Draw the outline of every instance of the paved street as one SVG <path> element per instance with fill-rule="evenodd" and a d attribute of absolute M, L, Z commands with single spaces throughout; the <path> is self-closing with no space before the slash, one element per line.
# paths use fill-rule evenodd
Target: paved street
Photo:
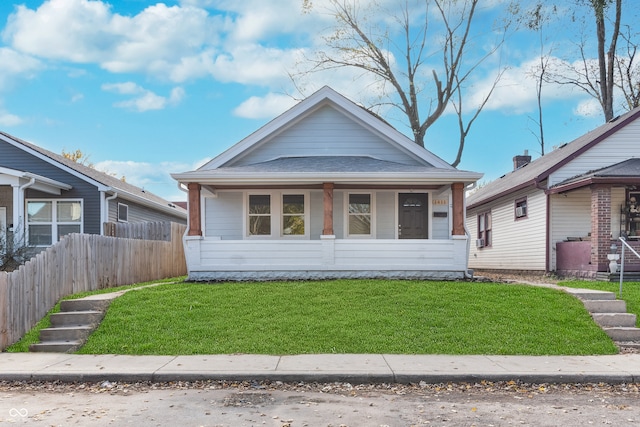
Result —
<path fill-rule="evenodd" d="M 116 426 L 125 425 L 152 426 L 269 426 L 284 427 L 307 426 L 540 426 L 637 425 L 640 421 L 640 396 L 636 386 L 582 385 L 578 387 L 557 385 L 520 385 L 513 383 L 484 383 L 453 385 L 353 385 L 344 383 L 288 384 L 241 383 L 237 384 L 204 383 L 194 384 L 176 383 L 150 386 L 107 382 L 93 384 L 63 385 L 32 384 L 28 387 L 0 384 L 0 424 L 56 426 Z"/>

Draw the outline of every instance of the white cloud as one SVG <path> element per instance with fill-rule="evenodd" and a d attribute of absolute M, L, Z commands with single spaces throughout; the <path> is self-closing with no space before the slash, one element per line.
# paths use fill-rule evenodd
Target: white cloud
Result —
<path fill-rule="evenodd" d="M 18 116 L 10 113 L 0 108 L 0 126 L 16 126 L 21 124 L 25 121 Z"/>
<path fill-rule="evenodd" d="M 145 72 L 160 75 L 191 56 L 197 57 L 204 46 L 212 43 L 214 38 L 215 19 L 210 17 L 205 10 L 192 7 L 169 7 L 162 3 L 148 7 L 135 16 L 126 16 L 113 13 L 110 5 L 101 1 L 77 0 L 49 0 L 33 11 L 22 4 L 9 19 L 3 35 L 4 40 L 22 52 L 42 58 L 71 61 L 77 63 L 96 63 L 110 72 Z"/>
<path fill-rule="evenodd" d="M 96 169 L 113 175 L 119 178 L 124 177 L 126 182 L 147 190 L 159 196 L 171 201 L 186 200 L 186 194 L 178 190 L 177 183 L 169 174 L 194 170 L 202 164 L 208 162 L 211 158 L 205 158 L 192 163 L 172 162 L 164 162 L 156 163 L 129 161 L 108 160 L 99 162 L 94 165 Z"/>
<path fill-rule="evenodd" d="M 180 87 L 176 87 L 172 89 L 169 96 L 165 97 L 158 95 L 153 92 L 142 87 L 133 82 L 127 82 L 123 83 L 103 84 L 102 89 L 106 91 L 113 92 L 124 95 L 138 95 L 128 100 L 115 103 L 114 106 L 140 112 L 152 110 L 160 110 L 170 106 L 177 105 L 184 99 L 185 95 L 184 89 Z"/>
<path fill-rule="evenodd" d="M 236 116 L 253 119 L 268 118 L 272 118 L 280 114 L 296 104 L 296 100 L 289 96 L 279 94 L 269 93 L 263 97 L 252 96 L 233 111 Z"/>
<path fill-rule="evenodd" d="M 595 98 L 592 98 L 581 101 L 574 110 L 574 114 L 578 116 L 584 117 L 591 118 L 602 116 L 603 112 L 602 108 L 599 102 Z"/>
<path fill-rule="evenodd" d="M 0 90 L 7 88 L 12 81 L 18 78 L 27 79 L 33 78 L 37 73 L 39 71 L 44 68 L 43 64 L 38 60 L 30 56 L 6 47 L 0 47 Z"/>
<path fill-rule="evenodd" d="M 484 110 L 499 110 L 511 114 L 520 114 L 530 112 L 537 108 L 537 94 L 536 89 L 537 79 L 534 75 L 539 67 L 539 57 L 524 61 L 518 66 L 508 68 L 503 74 Z M 571 86 L 545 83 L 542 89 L 542 98 L 545 103 L 552 101 L 582 98 L 584 94 L 578 92 Z M 477 108 L 488 93 L 495 79 L 497 71 L 491 75 L 479 81 L 471 88 L 466 107 L 471 110 Z M 562 62 L 557 58 L 551 58 L 550 64 L 556 67 Z"/>

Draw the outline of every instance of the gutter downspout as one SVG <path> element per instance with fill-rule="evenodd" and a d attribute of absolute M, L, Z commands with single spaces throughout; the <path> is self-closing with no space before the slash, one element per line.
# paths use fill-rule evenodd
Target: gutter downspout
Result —
<path fill-rule="evenodd" d="M 549 237 L 550 239 L 550 215 L 551 211 L 550 208 L 550 194 L 547 188 L 542 185 L 537 176 L 534 180 L 534 185 L 536 189 L 543 191 L 546 197 L 545 210 L 546 210 L 545 231 L 545 271 L 547 274 L 550 273 L 550 257 L 551 251 Z"/>
<path fill-rule="evenodd" d="M 467 254 L 464 273 L 464 278 L 468 280 L 473 280 L 473 274 L 469 274 L 469 269 L 468 265 L 470 250 L 471 240 L 471 236 L 466 224 L 467 218 L 467 209 L 466 194 L 463 200 L 463 221 L 465 233 L 467 237 L 467 247 L 466 252 Z M 465 188 L 465 192 L 472 190 L 477 186 L 477 182 L 473 182 L 471 185 Z"/>
<path fill-rule="evenodd" d="M 183 235 L 183 238 L 188 235 L 189 228 L 190 226 L 189 221 L 190 223 L 190 217 L 188 213 L 189 209 L 188 198 L 187 196 L 187 227 Z M 188 188 L 187 188 L 180 182 L 178 182 L 177 185 L 179 190 L 180 190 L 188 195 Z"/>
<path fill-rule="evenodd" d="M 113 190 L 110 188 L 100 193 L 103 200 L 103 208 L 101 211 L 101 226 L 100 235 L 104 235 L 104 224 L 108 221 L 109 209 L 109 201 L 113 200 L 118 197 L 118 193 L 114 191 L 113 196 L 106 197 L 106 191 Z"/>
<path fill-rule="evenodd" d="M 28 182 L 18 187 L 18 193 L 17 220 L 18 218 L 17 224 L 14 224 L 14 243 L 18 245 L 20 244 L 19 240 L 20 236 L 19 234 L 15 232 L 16 228 L 20 226 L 21 233 L 26 237 L 27 225 L 25 218 L 25 208 L 26 204 L 25 195 L 25 190 L 35 184 L 36 179 L 33 176 Z M 25 238 L 24 240 L 26 244 L 26 238 Z"/>

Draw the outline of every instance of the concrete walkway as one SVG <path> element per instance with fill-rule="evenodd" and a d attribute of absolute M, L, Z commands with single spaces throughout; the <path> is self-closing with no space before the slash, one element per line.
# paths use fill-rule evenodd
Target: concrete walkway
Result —
<path fill-rule="evenodd" d="M 289 382 L 411 383 L 476 382 L 483 380 L 495 382 L 515 380 L 530 383 L 625 383 L 640 382 L 640 354 L 628 354 L 601 356 L 481 356 L 342 354 L 277 356 L 263 355 L 136 356 L 118 355 L 83 355 L 44 353 L 0 353 L 0 380 L 13 381 L 34 381 L 95 382 L 104 380 L 130 382 L 146 381 L 155 382 L 213 380 L 243 381 L 248 380 L 265 380 Z"/>

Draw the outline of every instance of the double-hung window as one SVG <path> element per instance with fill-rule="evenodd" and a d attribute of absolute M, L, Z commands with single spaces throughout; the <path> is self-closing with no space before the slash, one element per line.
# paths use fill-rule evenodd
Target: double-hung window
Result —
<path fill-rule="evenodd" d="M 305 199 L 304 194 L 282 194 L 282 236 L 305 236 Z"/>
<path fill-rule="evenodd" d="M 39 246 L 49 246 L 58 241 L 65 235 L 73 233 L 81 233 L 83 228 L 82 201 L 78 200 L 33 200 L 27 200 L 27 226 L 28 240 L 30 245 Z"/>
<path fill-rule="evenodd" d="M 478 215 L 478 233 L 477 237 L 481 243 L 481 244 L 477 246 L 483 247 L 490 247 L 492 244 L 492 221 L 491 212 L 485 212 Z"/>
<path fill-rule="evenodd" d="M 249 236 L 267 236 L 271 235 L 271 196 L 267 194 L 254 195 L 249 195 L 248 222 L 248 232 Z"/>
<path fill-rule="evenodd" d="M 248 194 L 247 224 L 248 228 L 247 235 L 251 237 L 305 237 L 308 232 L 308 195 L 301 193 L 287 193 L 276 192 L 268 194 Z"/>
<path fill-rule="evenodd" d="M 372 236 L 372 196 L 368 193 L 348 193 L 348 236 Z"/>

